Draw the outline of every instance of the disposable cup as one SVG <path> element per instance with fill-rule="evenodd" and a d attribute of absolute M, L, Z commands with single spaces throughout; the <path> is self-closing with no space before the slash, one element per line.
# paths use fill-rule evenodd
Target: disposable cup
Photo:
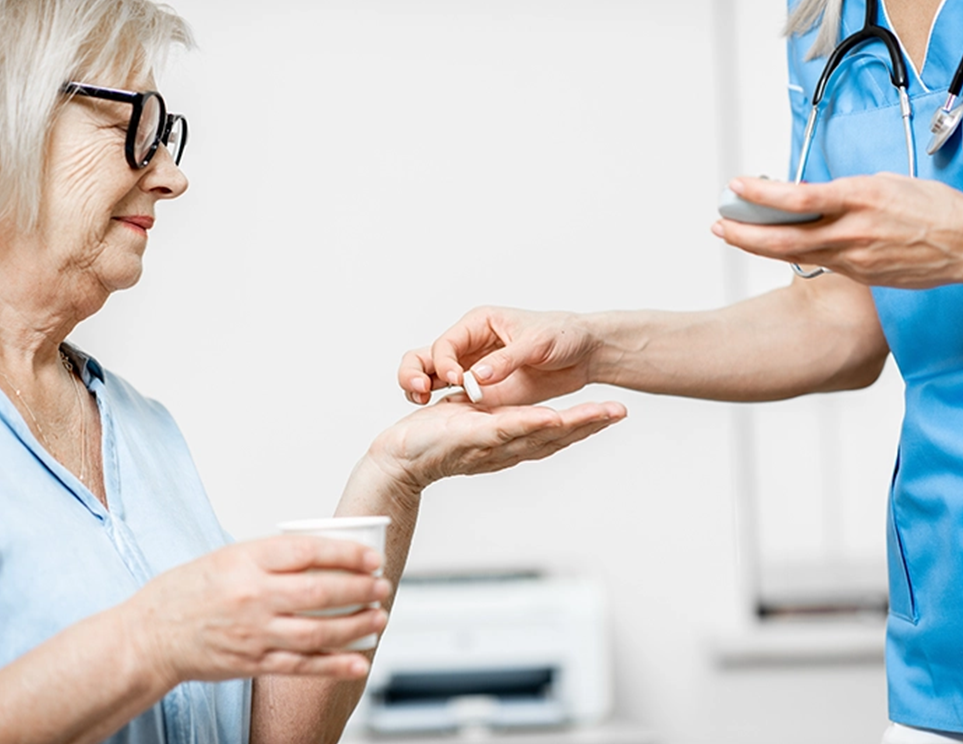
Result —
<path fill-rule="evenodd" d="M 282 522 L 277 525 L 281 533 L 318 536 L 334 540 L 343 540 L 359 543 L 376 550 L 384 557 L 386 529 L 392 520 L 386 516 L 365 516 L 361 517 L 340 517 L 320 519 L 307 519 Z M 306 612 L 302 614 L 316 616 L 337 616 L 353 614 L 363 609 L 364 605 L 351 605 Z M 378 642 L 378 633 L 373 633 L 358 639 L 345 646 L 345 650 L 369 650 L 375 648 Z M 373 576 L 382 576 L 382 568 L 373 572 Z M 373 603 L 369 607 L 378 608 L 381 603 Z"/>

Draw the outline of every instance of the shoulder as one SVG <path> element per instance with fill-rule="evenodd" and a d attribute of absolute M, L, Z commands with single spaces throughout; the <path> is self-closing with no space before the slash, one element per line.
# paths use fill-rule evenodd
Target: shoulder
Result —
<path fill-rule="evenodd" d="M 785 28 L 788 49 L 790 84 L 811 92 L 822 71 L 827 58 L 836 46 L 847 24 L 855 20 L 861 24 L 862 12 L 858 4 L 841 0 L 788 0 L 787 7 L 788 13 Z"/>
<path fill-rule="evenodd" d="M 820 30 L 818 24 L 806 30 L 796 31 L 787 30 L 786 37 L 786 46 L 788 66 L 788 80 L 791 90 L 805 93 L 805 99 L 809 100 L 825 64 L 825 57 L 810 58 L 810 51 L 817 43 Z M 796 0 L 790 0 L 790 11 L 796 3 Z"/>
<path fill-rule="evenodd" d="M 99 361 L 89 354 L 75 347 L 67 347 L 68 354 L 80 370 L 85 383 L 102 401 L 109 409 L 111 418 L 125 427 L 148 430 L 154 433 L 165 433 L 176 439 L 181 439 L 181 434 L 168 409 L 161 403 L 144 395 L 123 377 L 104 367 Z"/>
<path fill-rule="evenodd" d="M 124 378 L 109 370 L 101 368 L 103 385 L 104 389 L 112 404 L 122 411 L 148 419 L 167 420 L 172 420 L 170 413 L 163 404 L 142 394 L 129 382 Z"/>

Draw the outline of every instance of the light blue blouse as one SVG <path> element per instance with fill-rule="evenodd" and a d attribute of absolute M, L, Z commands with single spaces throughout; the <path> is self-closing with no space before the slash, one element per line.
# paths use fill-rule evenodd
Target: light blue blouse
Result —
<path fill-rule="evenodd" d="M 124 601 L 153 577 L 229 542 L 215 517 L 183 437 L 167 410 L 142 396 L 124 380 L 102 369 L 96 361 L 71 349 L 84 382 L 97 401 L 101 417 L 104 480 L 109 510 L 72 474 L 51 457 L 36 440 L 10 399 L 0 396 L 0 667 L 80 620 Z M 251 686 L 249 679 L 220 683 L 184 683 L 108 740 L 112 744 L 234 744 L 248 742 Z"/>
<path fill-rule="evenodd" d="M 963 732 L 963 285 L 950 285 L 927 290 L 872 289 L 882 327 L 905 383 L 905 412 L 887 512 L 890 607 L 886 651 L 890 719 L 909 726 Z M 830 81 L 805 179 L 812 182 L 883 171 L 906 174 L 907 158 L 897 92 L 889 80 L 888 55 L 881 43 L 871 42 L 849 56 Z M 908 68 L 919 178 L 938 180 L 963 190 L 963 147 L 959 130 L 935 156 L 926 155 L 930 118 L 942 102 L 963 48 L 963 0 L 945 0 L 936 19 L 924 66 L 918 73 Z M 826 58 L 806 61 L 804 56 L 814 39 L 814 32 L 789 40 L 790 95 L 794 114 L 793 153 L 797 158 L 811 98 Z M 864 0 L 844 0 L 842 35 L 849 35 L 863 26 Z M 884 14 L 879 24 L 890 27 Z"/>

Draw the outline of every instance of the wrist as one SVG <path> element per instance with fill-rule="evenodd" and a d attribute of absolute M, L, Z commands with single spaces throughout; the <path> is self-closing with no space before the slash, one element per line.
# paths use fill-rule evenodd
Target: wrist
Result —
<path fill-rule="evenodd" d="M 381 433 L 372 443 L 368 450 L 353 469 L 344 498 L 363 502 L 378 513 L 384 513 L 382 503 L 386 500 L 404 507 L 417 508 L 420 503 L 421 493 L 431 481 L 421 476 L 409 464 L 400 460 L 394 453 L 397 448 L 392 442 L 393 428 Z"/>
<path fill-rule="evenodd" d="M 128 680 L 127 689 L 149 695 L 158 699 L 185 680 L 180 678 L 171 659 L 171 655 L 164 642 L 162 624 L 149 602 L 144 602 L 143 588 L 130 599 L 111 610 L 114 615 L 117 637 L 121 640 L 120 647 L 124 652 L 125 660 L 124 669 Z"/>
<path fill-rule="evenodd" d="M 615 385 L 623 385 L 625 381 L 626 364 L 634 363 L 638 353 L 645 347 L 645 317 L 638 312 L 606 311 L 582 316 L 586 331 L 592 339 L 592 349 L 588 361 L 588 382 Z"/>

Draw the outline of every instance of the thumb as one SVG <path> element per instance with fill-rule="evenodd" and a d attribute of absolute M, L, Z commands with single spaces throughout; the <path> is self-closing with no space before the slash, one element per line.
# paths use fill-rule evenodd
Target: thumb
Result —
<path fill-rule="evenodd" d="M 513 372 L 529 363 L 530 351 L 517 342 L 492 352 L 472 364 L 471 371 L 478 382 L 483 385 L 490 385 L 498 383 L 510 376 Z"/>

